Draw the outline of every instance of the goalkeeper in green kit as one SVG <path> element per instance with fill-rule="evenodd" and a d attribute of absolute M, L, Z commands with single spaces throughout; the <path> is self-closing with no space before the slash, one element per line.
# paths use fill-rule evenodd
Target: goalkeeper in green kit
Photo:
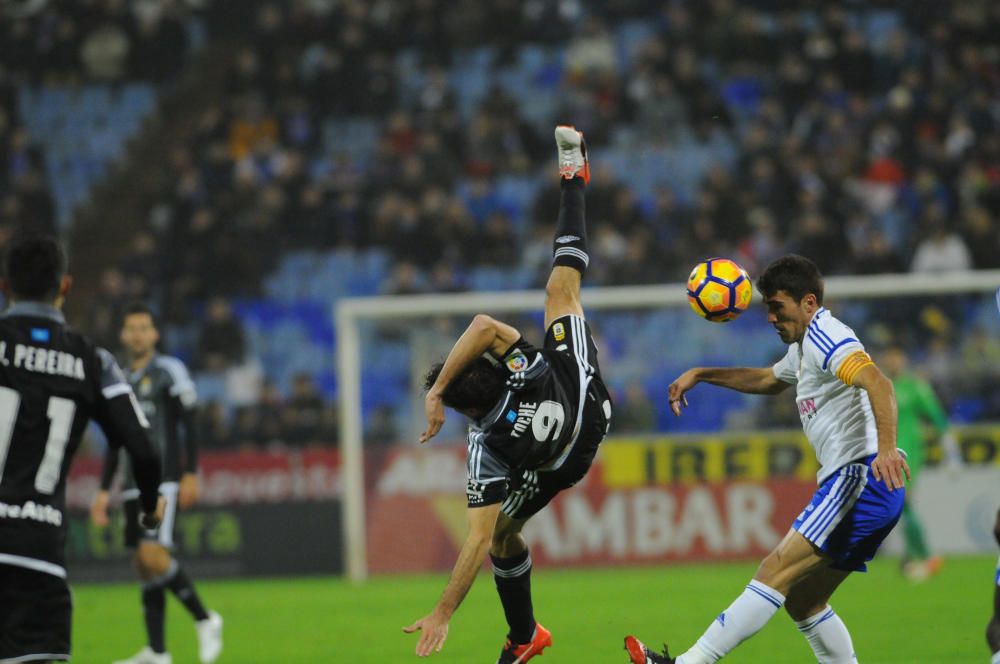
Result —
<path fill-rule="evenodd" d="M 906 452 L 911 475 L 911 487 L 915 487 L 920 471 L 924 464 L 929 440 L 925 437 L 924 426 L 928 422 L 937 433 L 945 455 L 945 462 L 949 468 L 956 468 L 962 463 L 956 442 L 949 430 L 949 420 L 932 387 L 927 381 L 908 371 L 908 357 L 900 347 L 893 346 L 887 349 L 879 365 L 887 376 L 892 380 L 898 408 L 898 423 L 897 446 Z M 923 526 L 915 510 L 911 497 L 912 493 L 908 491 L 902 514 L 905 548 L 902 559 L 903 574 L 911 580 L 922 581 L 939 571 L 943 563 L 941 556 L 931 556 L 924 533 Z"/>

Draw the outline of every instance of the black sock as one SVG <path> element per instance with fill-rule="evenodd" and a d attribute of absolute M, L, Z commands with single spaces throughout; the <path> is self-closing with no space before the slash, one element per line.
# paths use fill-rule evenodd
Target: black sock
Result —
<path fill-rule="evenodd" d="M 536 624 L 533 615 L 530 585 L 530 576 L 532 564 L 528 549 L 520 554 L 507 558 L 500 558 L 491 555 L 496 585 L 510 630 L 508 635 L 513 643 L 522 644 L 530 642 L 533 636 Z"/>
<path fill-rule="evenodd" d="M 157 585 L 152 587 L 147 586 L 142 589 L 142 601 L 144 618 L 148 639 L 148 646 L 156 653 L 162 653 L 166 652 L 165 643 L 165 592 L 162 586 Z"/>
<path fill-rule="evenodd" d="M 585 217 L 585 185 L 581 177 L 569 180 L 561 179 L 561 194 L 560 207 L 553 247 L 554 265 L 572 267 L 583 274 L 589 263 Z"/>
<path fill-rule="evenodd" d="M 187 575 L 184 569 L 178 566 L 176 573 L 167 581 L 166 586 L 174 593 L 177 598 L 188 610 L 192 615 L 196 621 L 207 619 L 209 616 L 196 591 L 190 579 Z"/>

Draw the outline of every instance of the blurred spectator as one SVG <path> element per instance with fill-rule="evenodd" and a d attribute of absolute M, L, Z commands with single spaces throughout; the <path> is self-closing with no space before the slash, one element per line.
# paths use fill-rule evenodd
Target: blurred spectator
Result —
<path fill-rule="evenodd" d="M 87 328 L 89 336 L 99 345 L 106 348 L 116 348 L 119 344 L 119 332 L 121 325 L 121 313 L 126 303 L 139 298 L 133 298 L 127 289 L 125 275 L 118 268 L 107 268 L 102 273 L 99 285 L 99 295 L 88 309 L 87 314 Z"/>
<path fill-rule="evenodd" d="M 233 441 L 225 406 L 217 400 L 211 400 L 201 406 L 198 410 L 198 421 L 195 426 L 199 437 L 198 444 L 201 449 L 221 449 L 230 446 Z"/>
<path fill-rule="evenodd" d="M 290 445 L 301 446 L 308 443 L 317 442 L 325 442 L 319 440 L 323 425 L 324 417 L 324 403 L 310 374 L 299 373 L 295 375 L 292 380 L 291 394 L 284 409 L 283 420 L 285 433 L 284 438 Z"/>
<path fill-rule="evenodd" d="M 221 297 L 214 297 L 208 302 L 198 341 L 198 368 L 209 371 L 220 371 L 244 361 L 246 352 L 246 345 L 242 323 L 235 318 L 227 300 Z"/>
<path fill-rule="evenodd" d="M 92 80 L 100 82 L 112 82 L 120 80 L 126 71 L 126 67 L 130 46 L 130 40 L 125 31 L 117 24 L 113 22 L 106 22 L 92 30 L 82 42 L 80 57 L 85 69 L 86 73 Z"/>
<path fill-rule="evenodd" d="M 995 269 L 1000 268 L 1000 226 L 985 207 L 979 206 L 971 206 L 964 211 L 962 225 L 962 233 L 970 254 L 972 262 L 971 267 L 975 269 Z"/>
<path fill-rule="evenodd" d="M 368 425 L 366 429 L 365 442 L 375 444 L 398 444 L 403 442 L 400 437 L 396 426 L 393 407 L 389 405 L 379 405 L 372 413 L 369 417 Z"/>
<path fill-rule="evenodd" d="M 649 398 L 643 385 L 633 381 L 627 385 L 621 398 L 616 403 L 614 415 L 614 429 L 620 433 L 647 433 L 655 430 L 656 416 L 655 406 Z"/>
<path fill-rule="evenodd" d="M 233 436 L 240 444 L 267 445 L 280 444 L 284 443 L 283 414 L 285 403 L 281 393 L 273 382 L 265 381 L 260 393 L 260 401 L 255 405 L 239 409 L 236 415 Z"/>
<path fill-rule="evenodd" d="M 917 246 L 911 266 L 912 272 L 943 272 L 969 270 L 973 267 L 970 252 L 965 243 L 959 235 L 950 231 L 948 227 L 943 221 L 935 220 L 930 227 L 927 237 L 920 242 Z"/>
<path fill-rule="evenodd" d="M 582 26 L 577 34 L 569 43 L 566 50 L 566 65 L 571 75 L 580 76 L 613 74 L 616 64 L 616 56 L 614 42 L 603 24 L 597 18 L 589 18 Z"/>

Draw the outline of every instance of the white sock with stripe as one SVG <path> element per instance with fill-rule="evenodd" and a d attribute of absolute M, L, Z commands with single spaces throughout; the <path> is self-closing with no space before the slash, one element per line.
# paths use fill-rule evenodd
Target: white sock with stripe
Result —
<path fill-rule="evenodd" d="M 805 620 L 795 623 L 799 630 L 805 637 L 809 643 L 820 664 L 856 664 L 857 660 L 850 635 L 845 625 L 838 615 L 828 606 L 817 614 Z"/>
<path fill-rule="evenodd" d="M 675 660 L 675 664 L 713 664 L 764 627 L 767 623 L 784 604 L 785 598 L 781 593 L 758 581 L 752 580 L 741 595 L 722 613 L 713 622 L 694 646 Z"/>

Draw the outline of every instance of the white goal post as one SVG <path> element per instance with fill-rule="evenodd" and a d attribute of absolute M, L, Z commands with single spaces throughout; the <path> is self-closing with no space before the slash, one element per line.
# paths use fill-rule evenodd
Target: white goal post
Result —
<path fill-rule="evenodd" d="M 532 291 L 480 292 L 439 295 L 390 296 L 342 299 L 337 303 L 334 314 L 337 340 L 336 359 L 340 407 L 341 496 L 343 551 L 346 577 L 357 582 L 367 579 L 364 472 L 361 389 L 361 359 L 362 343 L 360 325 L 364 321 L 413 319 L 439 315 L 541 311 L 545 294 L 539 290 Z M 898 274 L 830 277 L 825 279 L 827 296 L 834 298 L 866 299 L 890 296 L 931 296 L 955 293 L 988 293 L 1000 288 L 1000 270 L 928 274 Z M 680 283 L 650 286 L 585 288 L 582 297 L 585 309 L 652 309 L 686 304 L 685 284 Z"/>

